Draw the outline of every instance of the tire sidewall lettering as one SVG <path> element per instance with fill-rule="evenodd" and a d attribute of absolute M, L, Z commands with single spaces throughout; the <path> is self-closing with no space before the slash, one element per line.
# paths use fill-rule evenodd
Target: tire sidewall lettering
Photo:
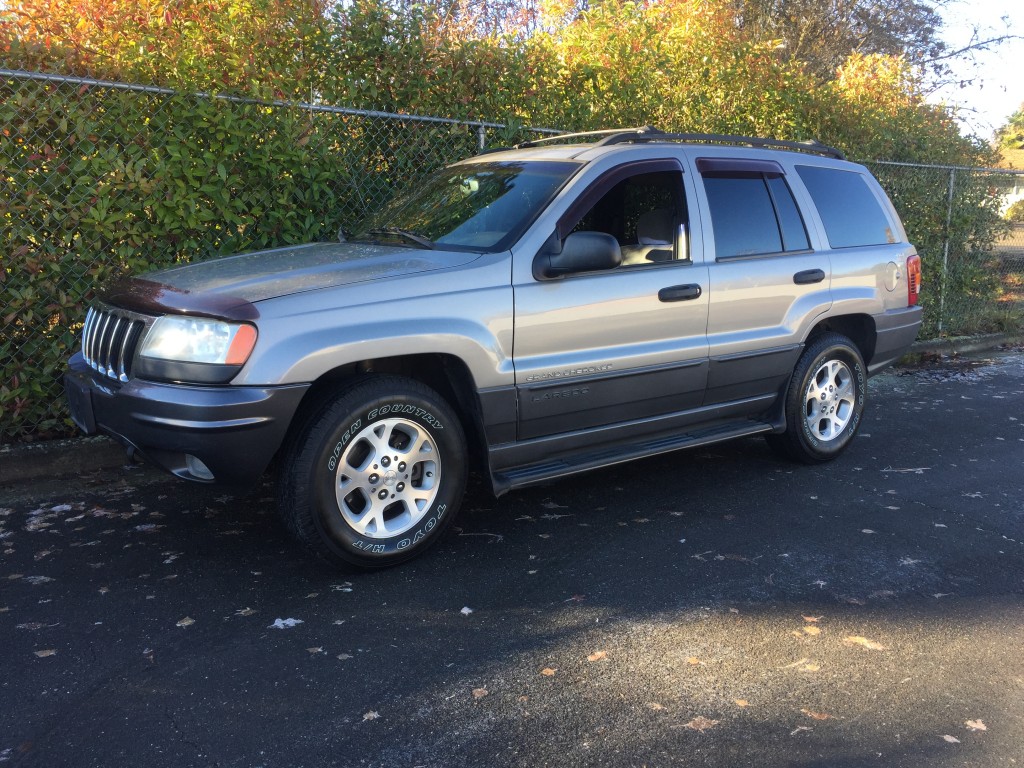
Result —
<path fill-rule="evenodd" d="M 423 422 L 432 429 L 443 430 L 445 425 L 429 411 L 411 404 L 389 403 L 372 409 L 366 414 L 366 420 L 369 422 L 388 415 L 396 415 L 411 416 Z"/>
<path fill-rule="evenodd" d="M 353 547 L 366 554 L 387 554 L 391 551 L 403 551 L 421 540 L 440 523 L 448 508 L 447 504 L 442 503 L 437 506 L 434 514 L 414 531 L 403 534 L 403 538 L 397 541 L 384 541 L 359 537 L 354 537 Z"/>

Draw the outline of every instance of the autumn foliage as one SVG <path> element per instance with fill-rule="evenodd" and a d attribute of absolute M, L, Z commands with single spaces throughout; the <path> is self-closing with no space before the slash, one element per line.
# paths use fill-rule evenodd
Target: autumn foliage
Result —
<path fill-rule="evenodd" d="M 544 0 L 534 2 L 450 0 L 414 3 L 373 0 L 341 4 L 311 0 L 13 0 L 0 18 L 0 44 L 9 62 L 20 67 L 155 84 L 188 90 L 228 92 L 377 109 L 578 129 L 654 123 L 666 129 L 753 134 L 831 142 L 860 157 L 977 161 L 978 147 L 962 139 L 946 111 L 924 102 L 917 70 L 898 54 L 850 55 L 831 78 L 820 78 L 821 61 L 800 60 L 781 40 L 759 37 L 768 27 L 749 23 L 750 9 L 727 0 L 648 0 L 639 2 Z"/>
<path fill-rule="evenodd" d="M 757 135 L 800 140 L 814 138 L 838 146 L 854 158 L 984 165 L 988 150 L 961 136 L 947 111 L 924 102 L 919 70 L 898 54 L 849 55 L 830 77 L 821 77 L 821 62 L 804 61 L 736 16 L 742 4 L 723 0 L 493 0 L 433 0 L 421 3 L 381 0 L 335 3 L 324 0 L 10 0 L 0 5 L 0 67 L 157 86 L 175 91 L 142 93 L 89 84 L 0 77 L 0 176 L 13 193 L 0 200 L 0 291 L 0 441 L 68 430 L 58 382 L 83 310 L 98 285 L 118 275 L 245 249 L 329 237 L 427 169 L 476 151 L 476 135 L 464 128 L 363 120 L 284 107 L 278 102 L 307 102 L 505 123 L 510 129 L 490 134 L 493 142 L 517 141 L 524 126 L 583 129 L 652 124 L 666 130 Z M 900 190 L 894 196 L 930 270 L 947 212 L 941 177 L 933 185 Z M 979 224 L 975 196 L 961 225 L 972 243 L 982 243 L 990 230 Z M 243 100 L 212 99 L 201 94 L 231 94 Z"/>

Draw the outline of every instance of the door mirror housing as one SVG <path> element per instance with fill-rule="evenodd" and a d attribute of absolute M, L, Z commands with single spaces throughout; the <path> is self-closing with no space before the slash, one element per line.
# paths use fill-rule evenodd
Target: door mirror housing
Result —
<path fill-rule="evenodd" d="M 557 236 L 553 235 L 535 259 L 533 271 L 536 279 L 551 279 L 577 273 L 608 270 L 618 267 L 622 262 L 622 253 L 617 239 L 611 235 L 600 232 L 581 231 L 572 233 L 566 237 L 560 248 Z"/>

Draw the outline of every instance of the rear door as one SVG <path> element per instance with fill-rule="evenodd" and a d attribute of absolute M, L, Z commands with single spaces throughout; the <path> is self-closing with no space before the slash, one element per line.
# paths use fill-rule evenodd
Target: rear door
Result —
<path fill-rule="evenodd" d="M 709 369 L 705 405 L 749 400 L 751 412 L 757 412 L 776 398 L 788 380 L 802 348 L 802 340 L 810 321 L 824 313 L 830 305 L 831 266 L 827 254 L 812 250 L 812 240 L 789 183 L 784 165 L 769 152 L 755 158 L 732 150 L 690 149 L 705 234 L 705 258 L 709 268 L 710 295 L 708 323 Z"/>

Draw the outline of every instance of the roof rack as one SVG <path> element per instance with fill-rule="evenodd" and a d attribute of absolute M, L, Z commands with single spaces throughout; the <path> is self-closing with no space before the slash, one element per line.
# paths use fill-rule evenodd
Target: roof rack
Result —
<path fill-rule="evenodd" d="M 698 133 L 669 133 L 663 132 L 653 126 L 644 126 L 639 128 L 592 131 L 557 135 L 518 144 L 515 148 L 527 148 L 555 141 L 588 137 L 602 137 L 593 146 L 606 146 L 625 143 L 644 143 L 661 141 L 736 145 L 775 149 L 785 149 L 811 153 L 846 161 L 846 156 L 841 150 L 824 144 L 816 140 L 800 141 L 788 141 L 772 139 L 729 135 Z"/>

